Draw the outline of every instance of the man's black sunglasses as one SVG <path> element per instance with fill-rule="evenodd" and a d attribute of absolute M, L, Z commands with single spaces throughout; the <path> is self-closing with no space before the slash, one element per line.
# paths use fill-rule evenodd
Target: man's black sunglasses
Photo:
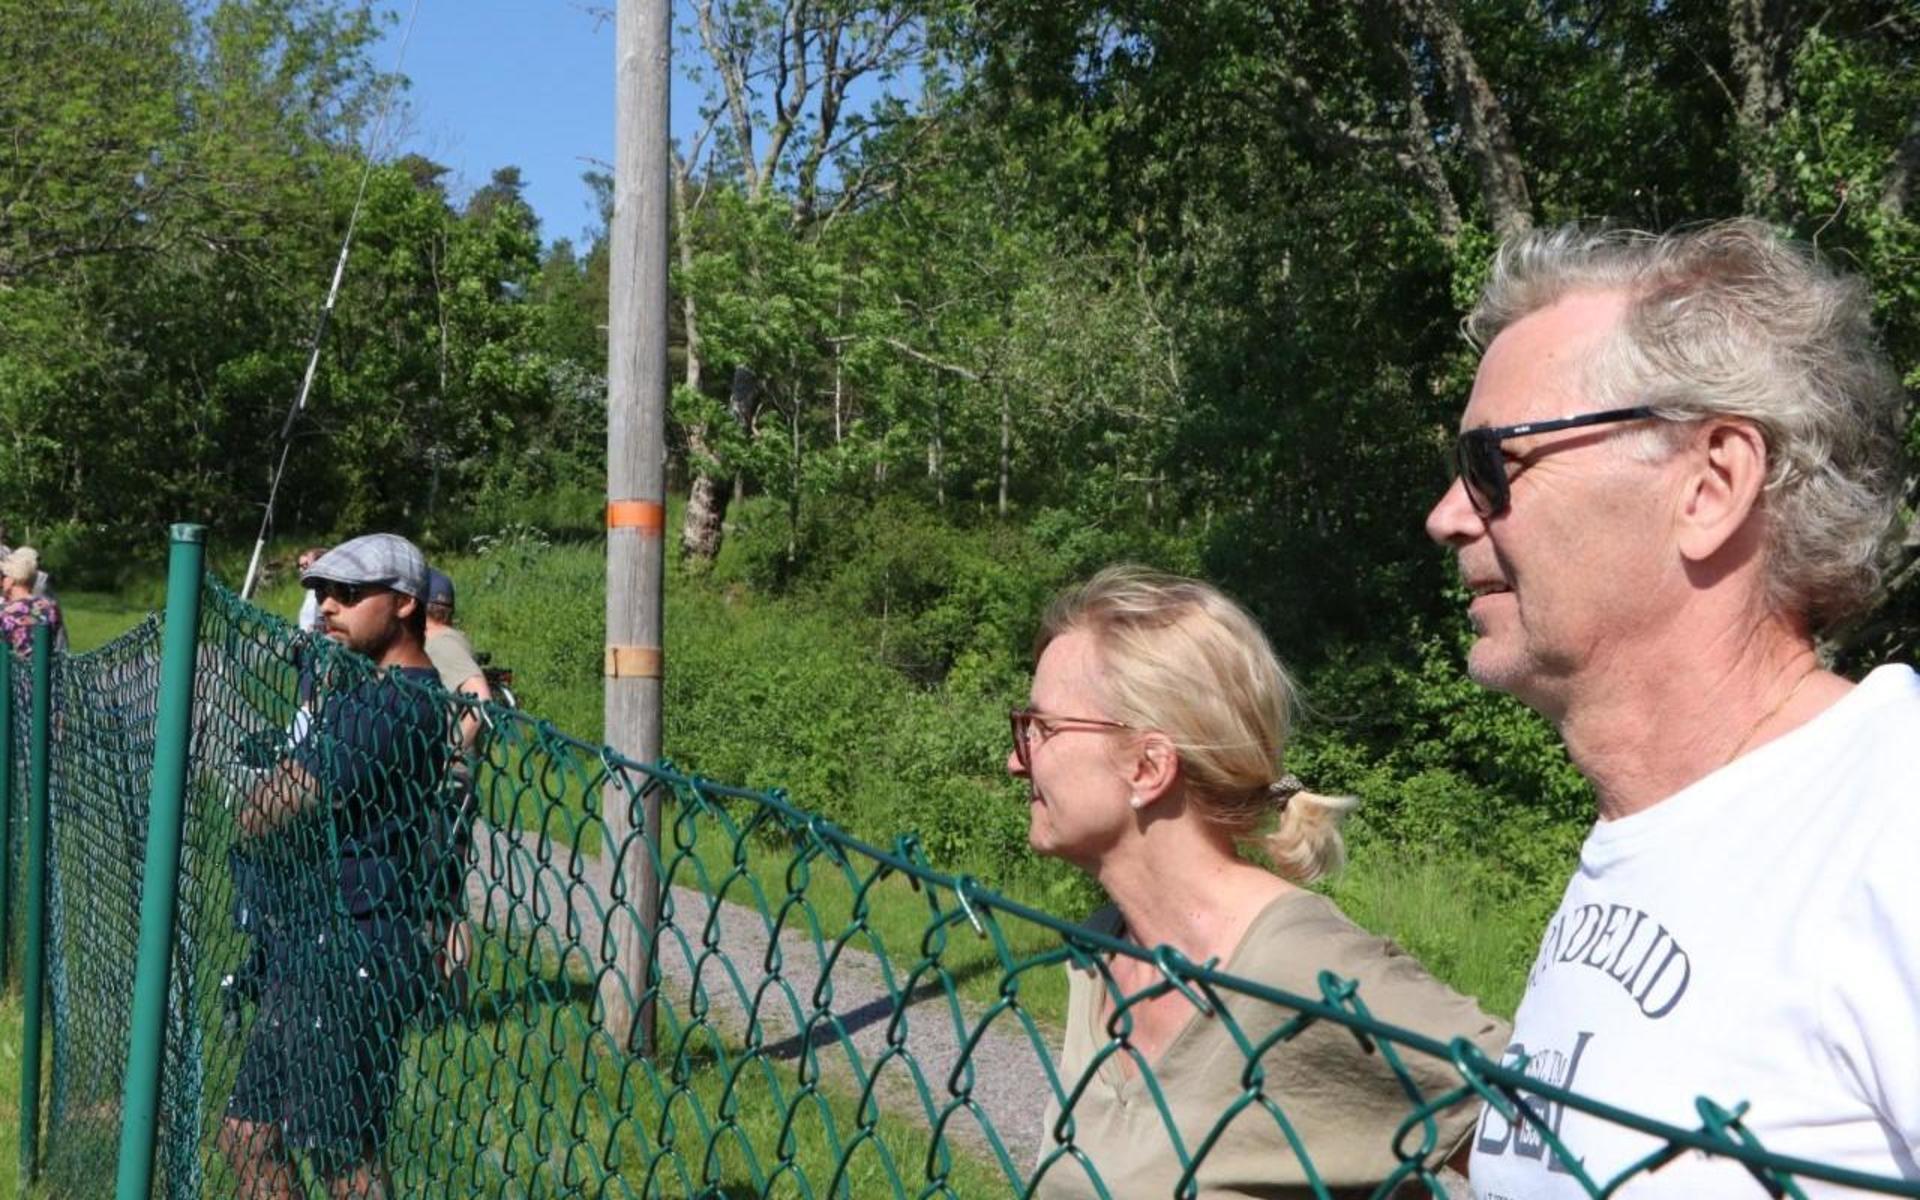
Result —
<path fill-rule="evenodd" d="M 371 584 L 355 584 L 321 579 L 309 585 L 318 600 L 323 602 L 331 598 L 344 608 L 355 606 L 368 596 L 378 592 L 391 590 L 381 585 Z"/>
<path fill-rule="evenodd" d="M 1483 518 L 1491 518 L 1506 511 L 1510 502 L 1509 476 L 1500 443 L 1510 438 L 1589 426 L 1656 417 L 1655 409 L 1640 406 L 1595 412 L 1562 418 L 1497 427 L 1474 428 L 1459 433 L 1454 446 L 1454 467 L 1476 512 Z"/>

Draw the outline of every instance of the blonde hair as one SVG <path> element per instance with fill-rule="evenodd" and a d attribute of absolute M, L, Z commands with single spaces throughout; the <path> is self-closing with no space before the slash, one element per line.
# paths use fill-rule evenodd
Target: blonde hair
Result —
<path fill-rule="evenodd" d="M 1252 837 L 1277 816 L 1278 824 L 1261 842 L 1279 874 L 1293 883 L 1309 883 L 1338 871 L 1346 859 L 1339 824 L 1356 801 L 1308 792 L 1282 770 L 1281 761 L 1297 699 L 1295 686 L 1252 616 L 1210 584 L 1133 565 L 1114 565 L 1058 596 L 1045 613 L 1035 649 L 1036 660 L 1053 639 L 1077 630 L 1090 636 L 1102 668 L 1102 685 L 1109 715 L 1127 725 L 1164 734 L 1176 748 L 1188 799 L 1204 817 L 1240 837 Z"/>

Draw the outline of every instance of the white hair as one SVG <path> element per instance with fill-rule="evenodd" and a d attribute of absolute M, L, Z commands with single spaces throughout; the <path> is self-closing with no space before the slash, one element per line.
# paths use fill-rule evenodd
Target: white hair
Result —
<path fill-rule="evenodd" d="M 1898 508 L 1900 435 L 1906 395 L 1876 340 L 1866 284 L 1827 265 L 1814 251 L 1754 219 L 1733 219 L 1663 235 L 1571 225 L 1523 234 L 1503 244 L 1466 328 L 1470 339 L 1485 348 L 1503 328 L 1573 293 L 1601 290 L 1625 292 L 1630 306 L 1616 333 L 1599 347 L 1586 368 L 1596 408 L 1647 405 L 1672 422 L 1726 414 L 1750 420 L 1765 438 L 1769 466 L 1760 504 L 1766 524 L 1766 600 L 1775 611 L 1803 618 L 1817 631 L 1855 616 L 1869 603 L 1879 583 L 1885 545 Z M 1671 426 L 1654 434 L 1667 448 L 1674 445 Z"/>

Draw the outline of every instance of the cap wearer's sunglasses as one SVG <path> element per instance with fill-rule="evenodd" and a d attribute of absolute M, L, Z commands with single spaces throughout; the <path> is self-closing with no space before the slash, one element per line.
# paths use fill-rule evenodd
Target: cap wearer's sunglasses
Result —
<path fill-rule="evenodd" d="M 1015 757 L 1023 771 L 1031 772 L 1031 757 L 1033 744 L 1044 741 L 1058 733 L 1074 731 L 1111 731 L 1132 729 L 1128 724 L 1108 720 L 1057 715 L 1030 709 L 1012 709 L 1009 714 L 1012 729 Z"/>
<path fill-rule="evenodd" d="M 1454 444 L 1453 465 L 1476 512 L 1483 518 L 1498 516 L 1508 510 L 1510 499 L 1510 477 L 1500 443 L 1511 438 L 1576 428 L 1656 417 L 1655 410 L 1644 405 L 1506 426 L 1469 429 L 1459 434 Z"/>
<path fill-rule="evenodd" d="M 345 583 L 331 580 L 317 580 L 310 586 L 319 601 L 334 600 L 342 607 L 353 607 L 372 594 L 390 590 L 382 585 Z"/>

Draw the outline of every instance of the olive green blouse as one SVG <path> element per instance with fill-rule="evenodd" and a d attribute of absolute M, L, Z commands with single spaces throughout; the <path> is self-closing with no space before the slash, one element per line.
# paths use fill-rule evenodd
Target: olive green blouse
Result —
<path fill-rule="evenodd" d="M 1097 1172 L 1107 1195 L 1118 1198 L 1170 1198 L 1185 1167 L 1154 1094 L 1156 1088 L 1188 1157 L 1195 1154 L 1227 1112 L 1247 1094 L 1245 1055 L 1221 1019 L 1195 1012 L 1151 1066 L 1152 1087 L 1143 1072 L 1122 1070 L 1122 1052 L 1104 1059 L 1073 1106 L 1071 1141 Z M 1320 970 L 1359 982 L 1358 994 L 1374 1017 L 1446 1042 L 1463 1035 L 1499 1062 L 1510 1028 L 1437 980 L 1399 946 L 1358 928 L 1322 895 L 1290 890 L 1260 911 L 1223 970 L 1300 996 L 1318 998 Z M 1366 1195 L 1396 1168 L 1393 1137 L 1414 1106 L 1379 1052 L 1364 1049 L 1350 1030 L 1322 1020 L 1264 1053 L 1262 1095 L 1285 1115 L 1322 1182 L 1332 1191 Z M 1313 1195 L 1302 1163 L 1270 1110 L 1256 1102 L 1241 1107 L 1206 1154 L 1198 1174 L 1200 1200 L 1234 1197 L 1289 1198 Z M 1073 968 L 1060 1082 L 1069 1099 L 1109 1040 L 1102 1006 L 1111 985 L 1100 971 Z M 1219 995 L 1252 1045 L 1296 1016 L 1292 1010 L 1235 993 Z M 1100 1197 L 1084 1164 L 1068 1154 L 1050 1165 L 1037 1194 L 1047 1200 Z M 1450 1063 L 1395 1047 L 1423 1096 L 1434 1096 L 1459 1085 Z M 1441 1115 L 1432 1165 L 1447 1160 L 1470 1131 L 1480 1105 L 1465 1101 Z M 1048 1103 L 1040 1160 L 1056 1152 L 1060 1104 Z M 1089 926 L 1120 937 L 1118 910 L 1106 909 Z"/>

